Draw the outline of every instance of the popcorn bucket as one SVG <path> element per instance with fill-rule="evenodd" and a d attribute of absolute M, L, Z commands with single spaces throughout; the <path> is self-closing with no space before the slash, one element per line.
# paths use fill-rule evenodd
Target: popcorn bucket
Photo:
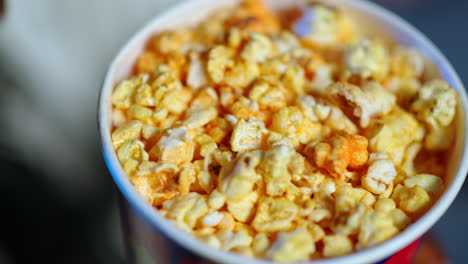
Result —
<path fill-rule="evenodd" d="M 156 17 L 132 37 L 120 51 L 109 67 L 101 90 L 98 113 L 100 135 L 102 142 L 102 151 L 109 170 L 119 190 L 121 216 L 124 232 L 124 237 L 128 250 L 129 260 L 133 263 L 240 263 L 250 264 L 273 263 L 269 261 L 246 258 L 236 254 L 213 249 L 177 228 L 162 216 L 138 194 L 125 174 L 118 160 L 112 145 L 111 136 L 111 112 L 110 95 L 115 84 L 129 76 L 137 57 L 142 51 L 148 38 L 155 33 L 182 25 L 187 25 L 197 23 L 220 7 L 236 4 L 237 0 L 199 0 L 184 2 Z M 466 140 L 466 133 L 468 105 L 467 96 L 461 81 L 448 61 L 434 45 L 416 29 L 392 13 L 372 3 L 360 0 L 322 0 L 322 2 L 338 6 L 355 19 L 363 31 L 396 40 L 403 45 L 418 49 L 435 63 L 434 67 L 447 82 L 457 90 L 459 102 L 456 119 L 457 124 L 455 144 L 450 159 L 444 192 L 428 212 L 398 235 L 378 245 L 350 254 L 335 258 L 315 260 L 307 263 L 341 263 L 345 264 L 360 263 L 410 263 L 417 249 L 421 237 L 429 230 L 448 208 L 455 198 L 463 183 L 468 169 L 468 160 Z M 300 0 L 286 0 L 278 1 L 270 0 L 265 2 L 274 10 L 300 3 Z"/>

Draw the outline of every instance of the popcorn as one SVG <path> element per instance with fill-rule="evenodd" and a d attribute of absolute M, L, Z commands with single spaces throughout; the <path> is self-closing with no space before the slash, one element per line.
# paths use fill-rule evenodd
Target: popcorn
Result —
<path fill-rule="evenodd" d="M 383 118 L 372 123 L 366 131 L 366 137 L 369 138 L 369 149 L 374 152 L 386 151 L 396 166 L 400 165 L 403 159 L 404 152 L 407 146 L 414 142 L 421 141 L 424 136 L 424 129 L 412 115 L 402 109 L 398 109 Z"/>
<path fill-rule="evenodd" d="M 271 56 L 272 50 L 272 44 L 268 37 L 259 33 L 251 32 L 249 35 L 249 40 L 243 49 L 240 55 L 244 60 L 249 61 L 260 62 L 264 62 Z"/>
<path fill-rule="evenodd" d="M 362 166 L 367 162 L 368 156 L 367 147 L 368 143 L 366 138 L 356 135 L 351 135 L 346 133 L 342 133 L 334 136 L 327 141 L 329 142 L 322 142 L 316 145 L 314 149 L 314 161 L 319 168 L 325 168 L 332 176 L 340 178 L 344 178 L 348 167 L 353 168 L 358 168 Z"/>
<path fill-rule="evenodd" d="M 259 148 L 261 143 L 262 137 L 262 131 L 265 125 L 261 121 L 253 120 L 246 121 L 241 119 L 236 125 L 233 130 L 230 142 L 233 151 L 242 152 L 253 149 Z"/>
<path fill-rule="evenodd" d="M 201 195 L 194 193 L 192 193 L 187 195 L 178 197 L 170 202 L 171 203 L 166 202 L 163 204 L 163 208 L 168 211 L 166 217 L 175 220 L 178 226 L 183 226 L 187 227 L 191 229 L 196 225 L 198 220 L 202 219 L 208 212 L 208 206 L 206 200 L 206 196 Z"/>
<path fill-rule="evenodd" d="M 229 70 L 224 74 L 224 83 L 232 87 L 244 88 L 251 84 L 255 80 L 259 74 L 260 70 L 258 65 L 256 62 L 248 61 L 240 62 L 236 64 Z"/>
<path fill-rule="evenodd" d="M 211 79 L 216 83 L 220 83 L 224 79 L 225 71 L 230 68 L 234 66 L 234 61 L 232 60 L 233 54 L 233 50 L 230 49 L 224 46 L 219 45 L 211 49 L 209 53 L 209 57 L 207 65 L 207 71 Z"/>
<path fill-rule="evenodd" d="M 430 132 L 425 142 L 425 147 L 432 150 L 439 150 L 448 148 L 451 141 L 443 140 L 443 139 L 448 133 L 440 133 L 439 130 L 444 127 L 448 127 L 450 125 L 454 118 L 456 110 L 456 91 L 449 86 L 449 84 L 441 80 L 433 80 L 422 87 L 419 91 L 417 100 L 412 105 L 412 110 L 416 112 L 418 119 L 426 123 Z"/>
<path fill-rule="evenodd" d="M 429 195 L 423 188 L 418 185 L 414 185 L 413 187 L 405 187 L 401 188 L 402 190 L 398 192 L 395 190 L 393 196 L 392 194 L 392 199 L 396 200 L 400 209 L 407 213 L 412 214 L 417 214 L 422 212 L 428 208 L 431 204 L 431 199 Z"/>
<path fill-rule="evenodd" d="M 337 8 L 316 3 L 299 6 L 303 16 L 283 18 L 267 9 L 260 0 L 243 0 L 238 7 L 219 10 L 198 25 L 158 33 L 151 38 L 136 61 L 129 78 L 118 83 L 110 97 L 112 129 L 111 140 L 120 164 L 138 193 L 175 226 L 214 248 L 246 256 L 267 259 L 277 262 L 306 261 L 343 255 L 379 244 L 403 231 L 426 212 L 443 192 L 448 162 L 439 151 L 450 151 L 456 132 L 457 93 L 426 66 L 426 58 L 413 49 L 399 46 L 395 43 L 366 40 L 354 26 L 348 15 Z"/>
<path fill-rule="evenodd" d="M 370 82 L 365 84 L 362 88 L 349 84 L 337 83 L 331 86 L 330 88 L 335 97 L 344 102 L 341 104 L 345 106 L 350 105 L 353 115 L 360 118 L 360 126 L 364 128 L 368 126 L 371 118 L 388 114 L 392 109 L 395 104 L 396 100 L 394 95 L 386 91 L 381 85 L 376 82 Z"/>
<path fill-rule="evenodd" d="M 265 81 L 259 81 L 254 84 L 252 88 L 249 92 L 248 98 L 253 101 L 258 102 L 261 109 L 270 109 L 274 111 L 279 109 L 283 107 L 287 104 L 285 95 L 284 90 L 278 87 L 274 87 Z"/>
<path fill-rule="evenodd" d="M 289 186 L 291 177 L 288 168 L 288 164 L 291 157 L 294 151 L 288 147 L 284 145 L 279 145 L 274 147 L 270 150 L 265 152 L 264 156 L 259 168 L 263 177 L 263 179 L 266 185 L 266 194 L 271 196 L 275 196 L 282 195 L 286 191 Z"/>
<path fill-rule="evenodd" d="M 293 225 L 292 221 L 296 216 L 298 212 L 298 208 L 296 204 L 291 201 L 287 199 L 283 198 L 262 197 L 259 201 L 255 217 L 252 222 L 252 225 L 255 230 L 259 232 L 271 232 L 286 231 L 290 229 Z"/>
<path fill-rule="evenodd" d="M 345 54 L 345 60 L 347 69 L 352 73 L 359 74 L 362 78 L 366 79 L 370 77 L 376 80 L 380 80 L 388 73 L 389 69 L 389 57 L 387 52 L 383 45 L 379 43 L 374 42 L 367 40 L 363 40 L 349 47 Z"/>
<path fill-rule="evenodd" d="M 141 121 L 133 120 L 115 130 L 114 131 L 111 136 L 114 148 L 117 148 L 125 142 L 130 140 L 134 140 L 139 138 L 143 125 Z"/>
<path fill-rule="evenodd" d="M 218 225 L 221 221 L 223 219 L 224 215 L 216 211 L 213 211 L 213 212 L 203 217 L 202 221 L 203 225 L 209 227 Z"/>
<path fill-rule="evenodd" d="M 207 82 L 207 76 L 205 71 L 205 67 L 201 59 L 200 58 L 199 54 L 195 53 L 191 53 L 190 56 L 190 64 L 188 69 L 187 78 L 187 84 L 192 87 L 196 89 L 198 89 L 205 85 Z"/>
<path fill-rule="evenodd" d="M 338 14 L 337 10 L 331 7 L 325 5 L 319 4 L 315 4 L 302 8 L 303 15 L 294 25 L 293 29 L 295 33 L 308 39 L 316 43 L 321 44 L 333 44 L 338 40 L 340 28 L 340 24 L 338 18 Z"/>
<path fill-rule="evenodd" d="M 141 162 L 149 159 L 149 155 L 148 154 L 144 149 L 144 143 L 139 140 L 130 140 L 132 141 L 128 141 L 118 148 L 117 154 L 119 161 L 124 162 L 130 159 L 132 159 Z"/>
<path fill-rule="evenodd" d="M 241 155 L 235 160 L 231 162 L 221 169 L 219 181 L 219 191 L 225 195 L 228 201 L 237 201 L 241 199 L 251 192 L 258 178 L 257 174 L 255 170 L 256 166 L 260 163 L 261 158 L 261 154 L 258 152 L 248 152 Z"/>
<path fill-rule="evenodd" d="M 368 210 L 361 219 L 361 225 L 358 237 L 358 241 L 357 248 L 364 248 L 372 246 L 382 242 L 392 237 L 398 233 L 398 229 L 393 225 L 393 221 L 392 217 L 384 213 L 372 210 Z"/>
<path fill-rule="evenodd" d="M 194 151 L 194 145 L 188 134 L 187 127 L 182 126 L 177 128 L 167 129 L 156 145 L 150 150 L 149 154 L 152 159 L 157 160 L 172 162 L 176 164 L 180 164 L 192 160 Z"/>
<path fill-rule="evenodd" d="M 142 121 L 143 123 L 151 125 L 153 123 L 152 120 L 153 111 L 151 109 L 138 105 L 135 104 L 131 106 L 129 110 L 129 116 L 134 119 Z"/>
<path fill-rule="evenodd" d="M 341 235 L 327 235 L 323 238 L 324 246 L 323 252 L 322 254 L 326 257 L 335 257 L 347 254 L 352 252 L 353 250 L 353 246 L 352 242 L 347 236 Z"/>
<path fill-rule="evenodd" d="M 266 253 L 267 256 L 274 261 L 287 262 L 305 261 L 309 259 L 309 255 L 315 252 L 316 249 L 314 241 L 310 233 L 304 228 L 297 228 L 296 230 L 289 232 L 280 232 L 276 241 Z"/>
<path fill-rule="evenodd" d="M 228 199 L 227 204 L 227 209 L 236 220 L 240 222 L 246 222 L 250 221 L 253 217 L 255 212 L 255 206 L 259 196 L 257 192 L 252 192 L 238 200 L 233 201 Z"/>
<path fill-rule="evenodd" d="M 433 194 L 437 194 L 442 190 L 443 186 L 443 182 L 441 178 L 437 176 L 429 174 L 419 174 L 417 175 L 411 176 L 405 179 L 404 181 L 404 185 L 408 187 L 419 186 L 425 190 L 425 191 Z"/>
<path fill-rule="evenodd" d="M 384 193 L 393 180 L 397 174 L 397 172 L 392 161 L 385 156 L 375 158 L 374 153 L 370 155 L 369 164 L 368 170 L 366 175 L 362 179 L 362 186 L 372 193 L 376 194 L 380 194 Z"/>

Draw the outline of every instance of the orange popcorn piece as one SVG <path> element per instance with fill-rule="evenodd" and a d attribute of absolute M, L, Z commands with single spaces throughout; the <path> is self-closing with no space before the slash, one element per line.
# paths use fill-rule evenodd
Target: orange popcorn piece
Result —
<path fill-rule="evenodd" d="M 368 159 L 368 152 L 367 150 L 368 142 L 365 137 L 357 135 L 352 135 L 341 131 L 326 142 L 321 142 L 315 146 L 313 158 L 318 167 L 327 170 L 332 175 L 338 178 L 343 179 L 347 171 L 347 168 L 358 168 L 366 163 Z"/>

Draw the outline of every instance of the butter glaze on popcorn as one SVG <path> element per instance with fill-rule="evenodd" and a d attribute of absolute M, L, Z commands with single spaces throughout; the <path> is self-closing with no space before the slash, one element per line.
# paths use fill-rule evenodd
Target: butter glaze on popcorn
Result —
<path fill-rule="evenodd" d="M 337 9 L 313 4 L 319 15 L 307 23 L 325 23 L 319 20 L 334 18 L 333 27 L 317 26 L 318 31 L 310 33 L 326 35 L 297 37 L 287 32 L 288 28 L 281 26 L 281 17 L 271 13 L 257 1 L 245 1 L 236 9 L 220 12 L 194 28 L 164 32 L 151 39 L 151 44 L 135 65 L 135 76 L 117 86 L 112 97 L 116 123 L 112 139 L 122 165 L 140 194 L 177 226 L 215 248 L 232 251 L 248 256 L 289 262 L 342 255 L 377 244 L 395 235 L 426 211 L 437 198 L 444 182 L 444 175 L 431 170 L 430 166 L 412 166 L 419 153 L 434 157 L 446 149 L 454 133 L 455 93 L 444 81 L 423 79 L 419 54 L 375 40 L 366 40 L 351 30 L 350 21 Z M 333 86 L 353 87 L 354 92 L 344 100 L 331 92 Z M 415 80 L 410 87 L 402 85 L 403 80 Z M 401 70 L 394 66 L 395 61 L 402 65 Z M 357 143 L 349 143 L 347 139 L 357 139 Z M 353 61 L 359 55 L 366 59 Z M 394 89 L 388 89 L 391 80 Z"/>

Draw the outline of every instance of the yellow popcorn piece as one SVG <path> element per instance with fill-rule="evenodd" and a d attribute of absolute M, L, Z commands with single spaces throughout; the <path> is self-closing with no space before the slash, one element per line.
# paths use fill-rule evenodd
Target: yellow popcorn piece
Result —
<path fill-rule="evenodd" d="M 196 172 L 194 167 L 192 163 L 187 162 L 181 165 L 181 171 L 178 180 L 178 187 L 179 191 L 181 194 L 185 194 L 189 193 L 190 189 L 190 187 L 196 180 Z"/>
<path fill-rule="evenodd" d="M 321 126 L 318 122 L 313 122 L 305 117 L 301 110 L 295 106 L 280 109 L 280 110 L 273 115 L 273 117 L 271 129 L 275 132 L 290 136 L 297 139 L 300 143 L 304 144 L 309 142 L 315 138 L 317 139 L 322 136 L 321 130 Z"/>
<path fill-rule="evenodd" d="M 347 236 L 341 235 L 326 235 L 323 239 L 324 246 L 322 254 L 326 257 L 335 257 L 340 256 L 351 253 L 353 250 L 353 246 L 352 242 Z"/>
<path fill-rule="evenodd" d="M 404 78 L 413 77 L 419 78 L 424 72 L 425 68 L 425 60 L 422 54 L 416 50 L 411 48 L 398 47 L 390 54 L 391 67 L 391 71 L 395 74 L 399 76 Z"/>
<path fill-rule="evenodd" d="M 247 43 L 244 47 L 240 55 L 244 60 L 249 61 L 260 62 L 264 62 L 271 56 L 272 50 L 272 44 L 269 38 L 265 35 L 254 32 L 250 32 L 248 35 L 249 39 Z"/>
<path fill-rule="evenodd" d="M 357 248 L 361 249 L 375 245 L 384 241 L 392 237 L 398 233 L 398 229 L 393 225 L 393 220 L 391 216 L 387 214 L 380 212 L 371 210 L 367 210 L 364 215 L 361 219 L 361 225 L 358 237 L 358 241 Z"/>
<path fill-rule="evenodd" d="M 441 178 L 437 176 L 429 174 L 420 174 L 412 176 L 411 176 L 405 179 L 404 181 L 404 185 L 408 187 L 412 187 L 416 185 L 420 186 L 422 188 L 427 192 L 431 193 L 435 195 L 439 193 L 442 189 L 443 187 L 443 182 Z"/>
<path fill-rule="evenodd" d="M 209 206 L 214 209 L 217 210 L 224 206 L 226 199 L 225 195 L 217 190 L 213 190 L 209 196 L 208 201 Z"/>
<path fill-rule="evenodd" d="M 333 94 L 337 99 L 340 105 L 343 105 L 343 108 L 350 107 L 354 116 L 360 118 L 360 126 L 364 128 L 368 126 L 372 118 L 388 114 L 392 109 L 396 102 L 396 97 L 392 94 L 388 92 L 377 82 L 368 82 L 361 88 L 351 84 L 337 83 L 333 84 L 330 88 Z"/>
<path fill-rule="evenodd" d="M 187 111 L 189 114 L 193 111 L 200 111 L 198 110 L 209 108 L 217 105 L 219 100 L 218 94 L 214 88 L 210 87 L 206 87 L 198 90 L 190 103 L 190 107 Z"/>
<path fill-rule="evenodd" d="M 153 111 L 150 109 L 146 107 L 134 104 L 134 105 L 131 106 L 129 110 L 129 116 L 133 119 L 139 120 L 143 122 L 145 124 L 149 124 L 149 125 L 153 124 L 152 118 L 153 114 Z"/>
<path fill-rule="evenodd" d="M 120 127 L 115 130 L 114 131 L 111 136 L 114 148 L 117 148 L 125 142 L 130 140 L 134 140 L 139 138 L 143 125 L 141 121 L 135 120 L 133 120 Z"/>
<path fill-rule="evenodd" d="M 234 62 L 232 58 L 234 54 L 233 50 L 230 49 L 224 46 L 219 45 L 212 48 L 209 53 L 209 58 L 207 64 L 207 71 L 211 79 L 216 83 L 220 83 L 224 79 L 225 71 L 230 68 L 234 66 Z"/>
<path fill-rule="evenodd" d="M 237 232 L 231 232 L 233 231 L 222 229 L 224 230 L 220 230 L 217 234 L 218 239 L 221 241 L 221 248 L 224 250 L 229 250 L 237 248 L 248 247 L 250 246 L 253 240 L 252 236 L 246 231 L 244 230 Z"/>
<path fill-rule="evenodd" d="M 314 253 L 316 249 L 314 241 L 312 237 L 306 228 L 297 228 L 296 230 L 289 232 L 280 232 L 276 241 L 266 253 L 267 256 L 274 261 L 285 262 L 291 262 L 304 261 L 309 259 L 310 254 Z"/>
<path fill-rule="evenodd" d="M 127 80 L 123 81 L 119 84 L 117 86 L 113 92 L 111 97 L 111 101 L 114 106 L 121 109 L 128 109 L 130 106 L 132 102 L 132 97 L 136 87 L 136 80 L 134 79 L 130 79 L 132 80 Z"/>
<path fill-rule="evenodd" d="M 248 98 L 253 101 L 258 102 L 261 109 L 270 109 L 274 111 L 286 106 L 287 105 L 285 94 L 285 90 L 280 88 L 281 87 L 273 86 L 265 81 L 257 81 L 253 86 L 249 92 Z"/>
<path fill-rule="evenodd" d="M 343 112 L 338 106 L 331 106 L 331 110 L 329 115 L 325 122 L 326 127 L 328 127 L 333 131 L 343 131 L 347 133 L 354 134 L 358 133 L 358 129 L 357 125 L 352 122 Z"/>
<path fill-rule="evenodd" d="M 149 155 L 148 154 L 144 149 L 144 143 L 139 140 L 130 140 L 132 141 L 128 141 L 122 145 L 121 145 L 117 151 L 117 156 L 119 160 L 119 161 L 124 162 L 130 159 L 136 160 L 136 161 L 140 162 L 145 161 L 149 159 Z"/>
<path fill-rule="evenodd" d="M 140 105 L 143 106 L 153 106 L 155 105 L 155 101 L 153 95 L 153 90 L 151 86 L 150 85 L 145 83 L 137 87 L 135 91 L 135 103 Z"/>
<path fill-rule="evenodd" d="M 395 203 L 392 199 L 388 198 L 385 198 L 377 200 L 374 206 L 375 210 L 380 212 L 387 213 L 391 212 L 396 208 L 396 204 Z"/>
<path fill-rule="evenodd" d="M 401 191 L 396 193 L 395 196 L 397 200 L 398 206 L 401 209 L 405 212 L 411 214 L 418 214 L 423 212 L 430 207 L 432 201 L 429 195 L 423 188 L 418 185 L 414 185 L 413 187 L 403 187 Z"/>
<path fill-rule="evenodd" d="M 420 141 L 424 136 L 424 129 L 411 114 L 401 109 L 397 109 L 383 118 L 372 123 L 366 131 L 366 137 L 369 138 L 369 147 L 372 152 L 377 152 L 386 151 L 396 166 L 400 165 L 403 160 L 405 150 L 411 143 Z"/>
<path fill-rule="evenodd" d="M 282 79 L 282 81 L 285 87 L 288 91 L 294 91 L 298 94 L 300 95 L 305 93 L 305 73 L 303 68 L 298 65 L 294 64 L 289 66 L 286 70 Z"/>
<path fill-rule="evenodd" d="M 448 127 L 452 122 L 456 113 L 457 95 L 456 91 L 450 87 L 450 85 L 444 81 L 440 80 L 434 80 L 425 84 L 419 91 L 417 100 L 411 106 L 413 111 L 417 113 L 418 119 L 426 123 L 429 129 L 429 134 L 425 142 L 425 147 L 432 150 L 447 149 L 452 140 L 443 140 L 449 133 L 438 132 L 444 127 Z"/>
<path fill-rule="evenodd" d="M 369 191 L 375 194 L 381 194 L 385 192 L 394 179 L 397 174 L 397 172 L 393 163 L 390 159 L 388 159 L 387 155 L 384 153 L 383 157 L 375 157 L 380 153 L 371 153 L 369 161 L 369 166 L 366 175 L 362 179 L 362 186 Z"/>
<path fill-rule="evenodd" d="M 211 121 L 215 119 L 218 113 L 215 107 L 211 107 L 207 109 L 202 109 L 192 112 L 189 116 L 184 122 L 188 128 L 192 128 L 190 129 L 202 127 L 209 123 Z"/>
<path fill-rule="evenodd" d="M 252 61 L 242 61 L 234 65 L 231 70 L 228 70 L 224 75 L 224 83 L 232 87 L 244 88 L 251 84 L 259 75 L 260 71 L 258 64 Z"/>
<path fill-rule="evenodd" d="M 304 18 L 298 21 L 294 26 L 294 31 L 298 34 L 305 37 L 309 40 L 315 43 L 323 45 L 330 45 L 337 42 L 339 38 L 340 30 L 340 26 L 339 17 L 337 9 L 321 4 L 312 4 L 304 8 L 303 12 L 305 12 L 305 20 Z"/>
<path fill-rule="evenodd" d="M 252 192 L 239 200 L 232 201 L 230 200 L 227 201 L 227 209 L 231 214 L 234 218 L 236 220 L 243 223 L 248 222 L 253 218 L 255 211 L 255 206 L 259 196 L 257 192 Z"/>
<path fill-rule="evenodd" d="M 226 196 L 227 200 L 236 201 L 241 199 L 251 192 L 253 188 L 255 183 L 259 177 L 256 172 L 255 169 L 261 161 L 261 154 L 257 151 L 252 152 L 248 152 L 241 155 L 235 160 L 231 162 L 221 169 L 219 181 L 218 190 Z"/>
<path fill-rule="evenodd" d="M 210 227 L 218 225 L 224 217 L 225 216 L 217 211 L 214 211 L 204 216 L 202 220 L 202 224 L 207 227 Z"/>
<path fill-rule="evenodd" d="M 194 228 L 198 221 L 208 213 L 208 207 L 207 203 L 206 196 L 194 193 L 190 193 L 190 194 L 183 196 L 177 198 L 164 203 L 163 207 L 167 212 L 167 218 L 175 220 L 178 226 L 184 226 L 190 229 Z"/>
<path fill-rule="evenodd" d="M 216 150 L 217 146 L 217 145 L 213 139 L 209 136 L 205 134 L 202 134 L 198 136 L 193 140 L 199 145 L 199 151 L 201 156 L 205 158 L 207 157 Z"/>
<path fill-rule="evenodd" d="M 259 201 L 255 217 L 252 222 L 252 225 L 255 230 L 259 232 L 270 232 L 285 231 L 290 229 L 293 225 L 292 221 L 298 213 L 298 208 L 296 204 L 286 198 L 282 198 L 262 197 Z"/>
<path fill-rule="evenodd" d="M 355 44 L 351 45 L 348 49 L 345 54 L 345 60 L 347 69 L 352 73 L 358 74 L 366 79 L 370 77 L 374 78 L 376 80 L 380 80 L 388 73 L 389 69 L 389 56 L 387 51 L 384 46 L 379 43 L 368 40 L 361 40 Z"/>
<path fill-rule="evenodd" d="M 261 121 L 255 120 L 251 120 L 247 121 L 243 120 L 239 120 L 233 130 L 230 142 L 232 150 L 238 152 L 243 152 L 248 150 L 255 149 L 259 148 L 261 144 L 262 136 L 264 125 Z"/>
<path fill-rule="evenodd" d="M 253 249 L 255 255 L 258 256 L 263 256 L 268 248 L 270 247 L 271 243 L 266 233 L 257 233 L 253 239 L 252 249 Z"/>
<path fill-rule="evenodd" d="M 405 229 L 411 222 L 411 218 L 406 215 L 403 211 L 397 208 L 390 212 L 393 222 L 396 227 L 401 230 Z"/>
<path fill-rule="evenodd" d="M 454 117 L 456 109 L 456 91 L 449 86 L 449 84 L 441 80 L 433 80 L 422 87 L 419 92 L 417 100 L 413 103 L 412 108 L 414 111 L 418 112 L 418 118 L 424 121 L 432 128 L 436 128 L 440 126 L 448 126 L 452 121 Z"/>
<path fill-rule="evenodd" d="M 224 216 L 220 223 L 219 223 L 217 227 L 221 230 L 230 230 L 232 231 L 234 229 L 236 221 L 235 223 L 235 221 L 231 214 L 227 212 L 221 212 L 223 215 Z"/>
<path fill-rule="evenodd" d="M 157 144 L 150 150 L 149 154 L 152 159 L 170 162 L 177 164 L 179 164 L 190 161 L 192 160 L 194 151 L 194 145 L 188 134 L 187 128 L 183 126 L 182 127 L 174 128 L 166 130 L 163 136 L 159 140 Z"/>
<path fill-rule="evenodd" d="M 144 139 L 147 140 L 148 140 L 157 134 L 160 130 L 159 128 L 151 125 L 144 125 L 143 124 L 141 133 Z"/>
<path fill-rule="evenodd" d="M 318 101 L 313 97 L 309 95 L 302 95 L 298 97 L 297 102 L 298 106 L 299 106 L 306 117 L 312 121 L 323 121 L 327 119 L 330 115 L 331 113 L 331 107 L 322 102 Z"/>
<path fill-rule="evenodd" d="M 271 196 L 275 196 L 282 195 L 286 191 L 290 184 L 291 176 L 288 170 L 288 164 L 291 157 L 294 151 L 290 148 L 284 145 L 274 146 L 271 150 L 265 152 L 262 163 L 260 164 L 259 169 L 261 172 L 264 181 L 266 185 L 266 194 Z"/>

